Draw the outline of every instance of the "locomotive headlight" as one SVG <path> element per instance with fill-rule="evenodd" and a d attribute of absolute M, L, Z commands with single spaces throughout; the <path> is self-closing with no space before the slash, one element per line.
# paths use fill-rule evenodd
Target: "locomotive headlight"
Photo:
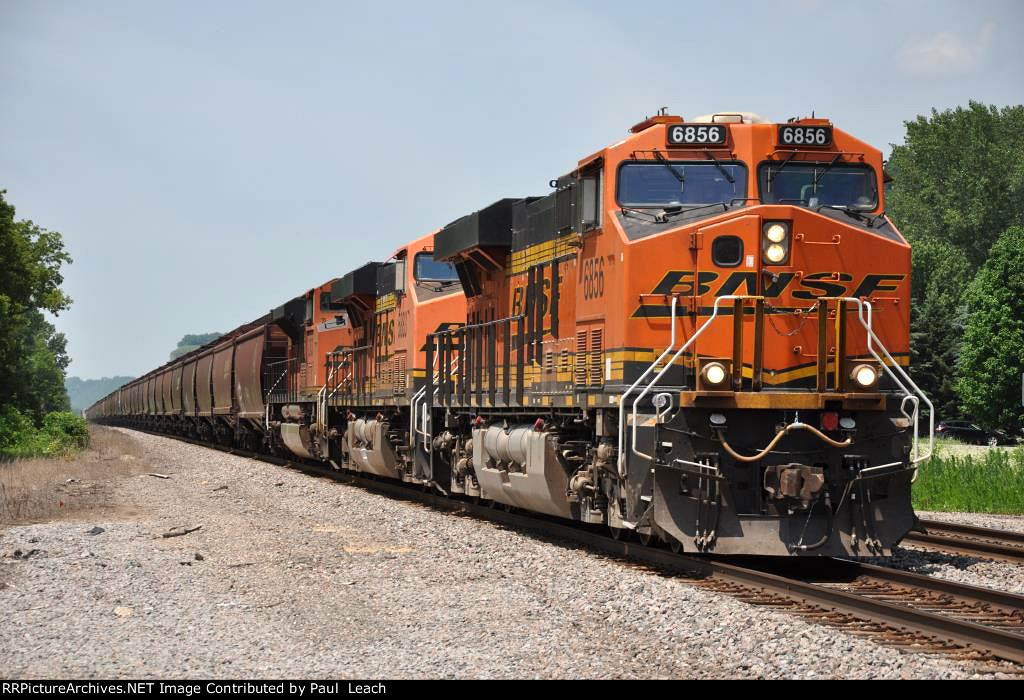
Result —
<path fill-rule="evenodd" d="M 873 365 L 862 364 L 855 366 L 851 374 L 851 378 L 860 388 L 869 388 L 873 386 L 877 383 L 879 377 L 879 373 Z"/>
<path fill-rule="evenodd" d="M 726 379 L 728 374 L 724 365 L 718 362 L 711 362 L 705 366 L 702 372 L 702 376 L 704 383 L 710 386 L 714 386 L 721 385 Z"/>
<path fill-rule="evenodd" d="M 775 264 L 782 262 L 786 256 L 786 249 L 781 245 L 777 244 L 773 244 L 768 246 L 765 252 L 765 256 L 768 261 Z"/>
<path fill-rule="evenodd" d="M 765 232 L 765 237 L 772 243 L 782 243 L 785 239 L 787 235 L 787 231 L 785 226 L 779 223 L 773 223 L 768 226 Z"/>
<path fill-rule="evenodd" d="M 790 249 L 790 222 L 776 221 L 774 222 L 765 222 L 762 227 L 762 259 L 765 264 L 774 265 L 784 264 L 788 260 Z"/>

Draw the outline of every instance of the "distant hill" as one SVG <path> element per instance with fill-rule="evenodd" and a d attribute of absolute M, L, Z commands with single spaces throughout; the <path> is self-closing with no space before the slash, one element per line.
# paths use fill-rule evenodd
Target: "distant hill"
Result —
<path fill-rule="evenodd" d="M 131 381 L 135 377 L 124 376 L 106 377 L 98 379 L 82 379 L 76 376 L 65 378 L 65 385 L 70 401 L 72 411 L 79 412 L 85 409 L 114 390 Z"/>
<path fill-rule="evenodd" d="M 198 348 L 220 337 L 223 333 L 213 332 L 214 333 L 196 334 L 187 334 L 179 341 L 178 345 L 170 354 L 169 360 L 173 360 L 180 356 Z"/>
<path fill-rule="evenodd" d="M 75 376 L 65 378 L 65 386 L 70 399 L 72 411 L 78 412 L 85 409 L 114 390 L 134 379 L 134 377 L 124 376 L 96 379 L 82 379 Z M 224 334 L 215 332 L 200 334 L 188 334 L 182 337 L 177 346 L 170 354 L 171 360 L 200 347 L 218 338 Z"/>

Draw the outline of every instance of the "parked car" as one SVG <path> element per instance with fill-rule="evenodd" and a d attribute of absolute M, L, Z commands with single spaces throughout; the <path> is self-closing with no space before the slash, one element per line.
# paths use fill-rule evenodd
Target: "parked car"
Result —
<path fill-rule="evenodd" d="M 936 434 L 941 437 L 952 438 L 964 442 L 982 445 L 1009 445 L 1016 444 L 1020 441 L 1003 430 L 986 430 L 969 421 L 957 420 L 941 421 L 936 429 Z"/>
<path fill-rule="evenodd" d="M 997 445 L 1024 445 L 1024 436 L 1012 434 L 1002 429 L 996 429 L 991 432 L 995 439 Z"/>

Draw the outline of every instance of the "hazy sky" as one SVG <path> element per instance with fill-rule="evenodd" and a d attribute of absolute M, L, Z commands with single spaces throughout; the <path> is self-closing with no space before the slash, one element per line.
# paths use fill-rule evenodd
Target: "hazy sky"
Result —
<path fill-rule="evenodd" d="M 309 288 L 390 253 L 399 244 L 502 197 L 546 193 L 548 180 L 571 169 L 579 158 L 620 139 L 628 127 L 664 105 L 686 117 L 717 111 L 754 111 L 777 121 L 813 111 L 877 146 L 902 141 L 904 119 L 975 100 L 1002 105 L 1024 103 L 1024 3 L 1017 1 L 777 2 L 381 2 L 64 2 L 0 0 L 0 184 L 21 217 L 62 233 L 75 262 L 66 270 L 66 288 L 76 301 L 55 323 L 69 338 L 73 375 L 140 374 L 163 362 L 184 333 L 230 330 Z"/>

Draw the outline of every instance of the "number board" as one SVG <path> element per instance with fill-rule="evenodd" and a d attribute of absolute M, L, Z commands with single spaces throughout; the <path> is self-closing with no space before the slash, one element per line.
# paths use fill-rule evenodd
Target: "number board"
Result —
<path fill-rule="evenodd" d="M 785 125 L 778 128 L 778 145 L 789 146 L 816 147 L 823 147 L 832 145 L 832 126 L 811 126 Z"/>
<path fill-rule="evenodd" d="M 667 130 L 667 142 L 668 146 L 691 145 L 721 145 L 727 142 L 728 131 L 723 125 L 709 124 L 672 124 Z"/>

